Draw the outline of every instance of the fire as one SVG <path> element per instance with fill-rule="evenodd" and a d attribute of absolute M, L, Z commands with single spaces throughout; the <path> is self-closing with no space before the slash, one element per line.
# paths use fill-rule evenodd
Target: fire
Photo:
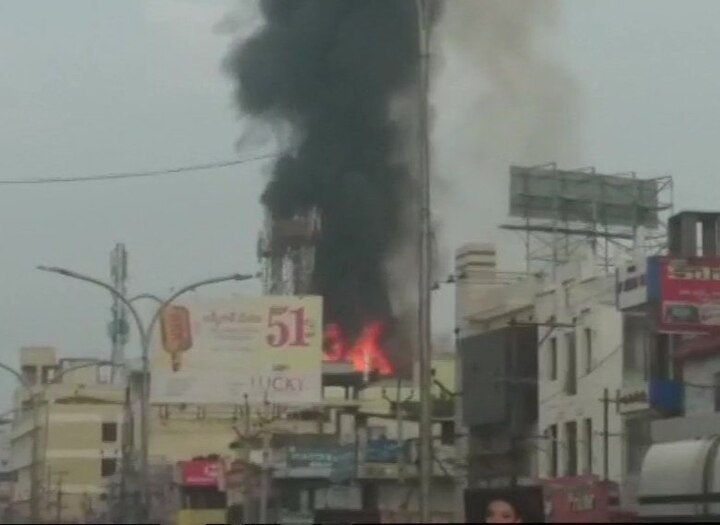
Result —
<path fill-rule="evenodd" d="M 349 362 L 353 364 L 354 369 L 360 372 L 368 372 L 376 370 L 380 375 L 389 376 L 394 374 L 394 367 L 385 354 L 381 344 L 384 328 L 380 322 L 375 322 L 365 327 L 360 336 L 352 345 L 348 344 L 339 326 L 330 324 L 326 329 L 326 360 L 333 362 Z"/>

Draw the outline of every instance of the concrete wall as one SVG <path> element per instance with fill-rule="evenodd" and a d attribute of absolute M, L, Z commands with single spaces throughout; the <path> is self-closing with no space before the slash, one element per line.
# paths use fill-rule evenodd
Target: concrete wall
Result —
<path fill-rule="evenodd" d="M 683 372 L 683 378 L 686 384 L 684 395 L 685 411 L 685 416 L 692 416 L 702 414 L 711 414 L 715 412 L 714 393 L 715 374 L 720 373 L 720 356 L 713 356 L 706 359 L 689 360 L 684 363 Z"/>
<path fill-rule="evenodd" d="M 386 515 L 401 512 L 410 514 L 403 514 L 405 523 L 418 522 L 406 518 L 420 518 L 413 515 L 419 512 L 419 492 L 417 486 L 394 483 L 379 484 L 378 491 L 378 506 L 381 514 Z M 432 484 L 430 507 L 435 518 L 435 522 L 439 523 L 452 521 L 455 512 L 454 491 L 453 485 L 447 481 L 436 481 Z"/>
<path fill-rule="evenodd" d="M 708 413 L 704 414 L 697 414 L 692 416 L 658 420 L 652 421 L 651 426 L 652 442 L 655 443 L 678 441 L 689 439 L 698 439 L 709 436 L 720 435 L 720 413 Z"/>

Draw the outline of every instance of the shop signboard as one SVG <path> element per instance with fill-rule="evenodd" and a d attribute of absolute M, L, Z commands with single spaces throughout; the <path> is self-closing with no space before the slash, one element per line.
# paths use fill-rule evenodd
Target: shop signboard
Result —
<path fill-rule="evenodd" d="M 696 257 L 688 258 L 666 257 L 649 258 L 648 278 L 649 298 L 655 300 L 659 308 L 659 328 L 661 332 L 672 333 L 717 333 L 720 329 L 720 257 Z"/>
<path fill-rule="evenodd" d="M 292 449 L 288 452 L 285 469 L 279 468 L 276 473 L 276 477 L 301 478 L 315 478 L 328 479 L 335 482 L 340 482 L 352 479 L 356 475 L 357 467 L 357 453 L 354 445 L 348 446 L 324 447 L 300 447 Z"/>

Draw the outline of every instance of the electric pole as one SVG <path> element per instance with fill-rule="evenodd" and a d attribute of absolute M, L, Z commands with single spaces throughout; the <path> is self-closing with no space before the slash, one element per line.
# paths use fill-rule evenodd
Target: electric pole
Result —
<path fill-rule="evenodd" d="M 129 327 L 127 316 L 127 310 L 121 299 L 117 295 L 113 295 L 112 311 L 112 319 L 108 326 L 108 332 L 112 343 L 111 360 L 114 365 L 111 370 L 111 384 L 121 384 L 124 379 L 120 370 L 124 370 L 121 365 L 124 364 L 124 349 L 128 341 Z M 112 285 L 122 296 L 126 296 L 127 268 L 127 252 L 124 244 L 118 243 L 110 254 L 110 269 Z"/>
<path fill-rule="evenodd" d="M 54 473 L 57 477 L 57 489 L 55 505 L 56 507 L 56 522 L 58 525 L 62 523 L 63 503 L 63 479 L 67 473 L 66 471 L 61 471 Z"/>
<path fill-rule="evenodd" d="M 432 456 L 432 413 L 431 318 L 432 258 L 430 180 L 430 153 L 428 119 L 429 79 L 429 30 L 430 14 L 428 0 L 415 0 L 418 28 L 419 75 L 418 80 L 418 171 L 421 194 L 420 211 L 419 297 L 418 355 L 420 407 L 419 430 L 420 495 L 419 502 L 421 523 L 431 523 L 431 484 L 433 467 Z"/>

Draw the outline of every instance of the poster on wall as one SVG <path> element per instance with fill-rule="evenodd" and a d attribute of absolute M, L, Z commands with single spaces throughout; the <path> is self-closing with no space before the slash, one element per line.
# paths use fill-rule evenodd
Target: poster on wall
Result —
<path fill-rule="evenodd" d="M 314 404 L 321 402 L 322 302 L 320 297 L 267 296 L 256 298 L 246 297 L 169 306 L 163 313 L 151 356 L 151 402 L 162 404 L 241 404 L 245 401 L 278 403 L 286 405 Z"/>
<path fill-rule="evenodd" d="M 658 276 L 650 281 L 650 296 L 656 300 L 659 305 L 659 329 L 665 332 L 690 332 L 707 333 L 720 331 L 720 258 L 707 257 L 683 258 L 662 257 L 650 259 L 650 264 L 655 267 L 648 270 Z"/>
<path fill-rule="evenodd" d="M 466 521 L 470 523 L 545 523 L 545 515 L 543 491 L 542 486 L 518 486 L 504 488 L 482 489 L 469 489 L 465 491 L 465 505 Z"/>

